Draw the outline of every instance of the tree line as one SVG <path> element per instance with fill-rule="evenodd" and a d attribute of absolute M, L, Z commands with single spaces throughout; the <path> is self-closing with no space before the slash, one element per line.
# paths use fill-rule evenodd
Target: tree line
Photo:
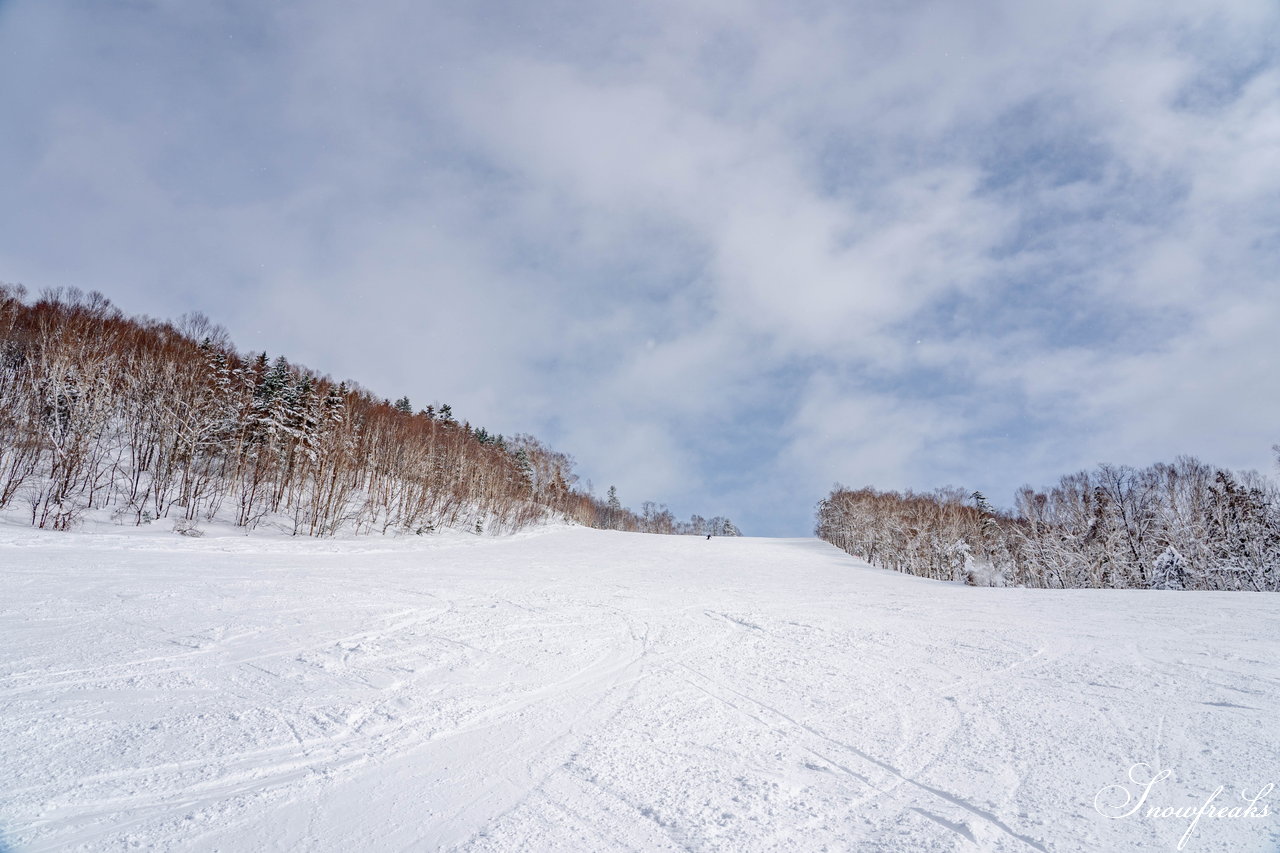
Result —
<path fill-rule="evenodd" d="M 1106 465 L 1063 477 L 1048 490 L 1020 489 L 1012 512 L 994 508 L 982 494 L 949 487 L 926 493 L 849 489 L 838 485 L 817 505 L 817 536 L 874 565 L 935 579 L 961 581 L 971 584 L 1063 588 L 1135 588 L 1280 591 L 1280 492 L 1274 482 L 1254 472 L 1233 472 L 1182 456 L 1172 463 L 1140 468 Z"/>
<path fill-rule="evenodd" d="M 0 285 L 0 510 L 21 507 L 35 527 L 66 530 L 93 511 L 104 510 L 123 524 L 174 518 L 180 531 L 199 534 L 198 522 L 221 519 L 252 530 L 266 519 L 296 535 L 328 536 L 340 533 L 427 533 L 446 527 L 507 533 L 539 520 L 561 518 L 592 527 L 662 533 L 704 532 L 701 517 L 679 524 L 665 507 L 647 503 L 639 515 L 622 505 L 613 489 L 604 500 L 579 487 L 573 459 L 526 434 L 507 438 L 458 419 L 448 404 L 415 410 L 406 396 L 391 403 L 350 382 L 337 382 L 279 356 L 237 352 L 224 329 L 198 314 L 176 323 L 127 317 L 100 294 L 60 288 L 29 302 L 21 286 Z"/>

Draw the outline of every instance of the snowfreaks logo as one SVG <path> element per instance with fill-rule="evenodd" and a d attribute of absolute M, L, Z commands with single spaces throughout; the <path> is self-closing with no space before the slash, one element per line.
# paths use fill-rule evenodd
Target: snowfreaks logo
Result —
<path fill-rule="evenodd" d="M 1099 790 L 1094 799 L 1095 809 L 1105 817 L 1118 820 L 1133 816 L 1145 807 L 1145 817 L 1153 819 L 1173 819 L 1190 821 L 1177 846 L 1181 851 L 1202 818 L 1215 819 L 1268 818 L 1271 813 L 1265 799 L 1269 797 L 1275 787 L 1274 783 L 1268 783 L 1252 795 L 1243 789 L 1237 794 L 1243 805 L 1232 805 L 1229 799 L 1215 804 L 1224 792 L 1226 786 L 1219 786 L 1201 804 L 1181 807 L 1149 804 L 1154 788 L 1172 775 L 1172 770 L 1167 769 L 1154 773 L 1149 765 L 1140 762 L 1129 769 L 1128 777 L 1133 789 L 1123 784 L 1110 785 Z"/>

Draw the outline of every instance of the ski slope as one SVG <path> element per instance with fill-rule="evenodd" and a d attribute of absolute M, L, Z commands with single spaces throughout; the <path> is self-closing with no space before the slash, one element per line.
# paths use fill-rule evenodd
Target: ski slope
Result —
<path fill-rule="evenodd" d="M 1221 785 L 1215 805 L 1234 805 L 1280 777 L 1280 607 L 1270 594 L 976 589 L 873 570 L 818 541 L 649 536 L 562 528 L 498 539 L 453 534 L 432 539 L 323 541 L 162 535 L 54 534 L 0 527 L 0 850 L 643 851 L 1108 851 L 1176 849 L 1191 820 L 1145 814 L 1147 806 L 1198 806 Z M 1280 846 L 1279 796 L 1269 793 L 1270 816 L 1202 818 L 1182 848 L 1195 851 L 1271 851 Z M 1118 819 L 1099 812 L 1124 800 L 1117 787 L 1138 762 L 1173 775 L 1153 785 L 1142 811 Z"/>

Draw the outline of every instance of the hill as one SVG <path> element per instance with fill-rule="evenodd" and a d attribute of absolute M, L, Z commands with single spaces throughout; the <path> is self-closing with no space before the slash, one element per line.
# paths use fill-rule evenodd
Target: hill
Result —
<path fill-rule="evenodd" d="M 660 533 L 738 534 L 728 518 L 677 520 L 665 506 L 645 502 L 642 515 L 625 508 L 612 486 L 604 500 L 578 487 L 573 458 L 528 435 L 505 437 L 461 419 L 444 402 L 415 409 L 407 397 L 384 400 L 353 382 L 337 382 L 277 355 L 238 352 L 224 330 L 198 314 L 174 323 L 126 316 L 101 294 L 65 289 L 47 292 L 29 303 L 22 288 L 0 285 L 0 516 L 45 529 L 68 530 L 90 519 L 138 526 L 159 520 L 187 535 L 200 535 L 202 523 L 220 522 L 251 530 L 263 527 L 296 535 L 328 536 L 340 533 L 424 534 L 447 528 L 509 533 L 532 523 L 558 519 L 601 528 Z"/>

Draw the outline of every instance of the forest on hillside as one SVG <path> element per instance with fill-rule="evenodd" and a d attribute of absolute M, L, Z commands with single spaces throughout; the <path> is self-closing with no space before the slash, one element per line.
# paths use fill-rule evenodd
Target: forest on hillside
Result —
<path fill-rule="evenodd" d="M 677 520 L 665 506 L 646 501 L 639 514 L 623 506 L 614 487 L 601 499 L 580 486 L 572 458 L 529 435 L 503 436 L 459 420 L 448 404 L 414 409 L 406 396 L 392 403 L 351 382 L 337 382 L 279 356 L 237 352 L 224 329 L 197 314 L 175 323 L 126 316 L 101 294 L 59 288 L 30 301 L 21 286 L 0 285 L 0 511 L 20 509 L 35 527 L 66 530 L 99 510 L 123 525 L 171 520 L 177 531 L 199 536 L 199 523 L 219 519 L 250 529 L 266 523 L 296 535 L 326 536 L 341 533 L 426 533 L 445 528 L 505 533 L 542 520 L 562 519 L 597 528 L 673 534 L 739 535 L 726 518 Z"/>
<path fill-rule="evenodd" d="M 975 584 L 1059 588 L 1130 588 L 1280 591 L 1280 493 L 1275 482 L 1255 472 L 1233 472 L 1182 456 L 1172 463 L 1140 468 L 1107 465 L 1065 476 L 1050 490 L 1020 489 L 1013 512 L 995 509 L 981 493 L 946 487 L 926 494 L 837 487 L 817 505 L 817 536 L 877 566 L 931 578 Z"/>

